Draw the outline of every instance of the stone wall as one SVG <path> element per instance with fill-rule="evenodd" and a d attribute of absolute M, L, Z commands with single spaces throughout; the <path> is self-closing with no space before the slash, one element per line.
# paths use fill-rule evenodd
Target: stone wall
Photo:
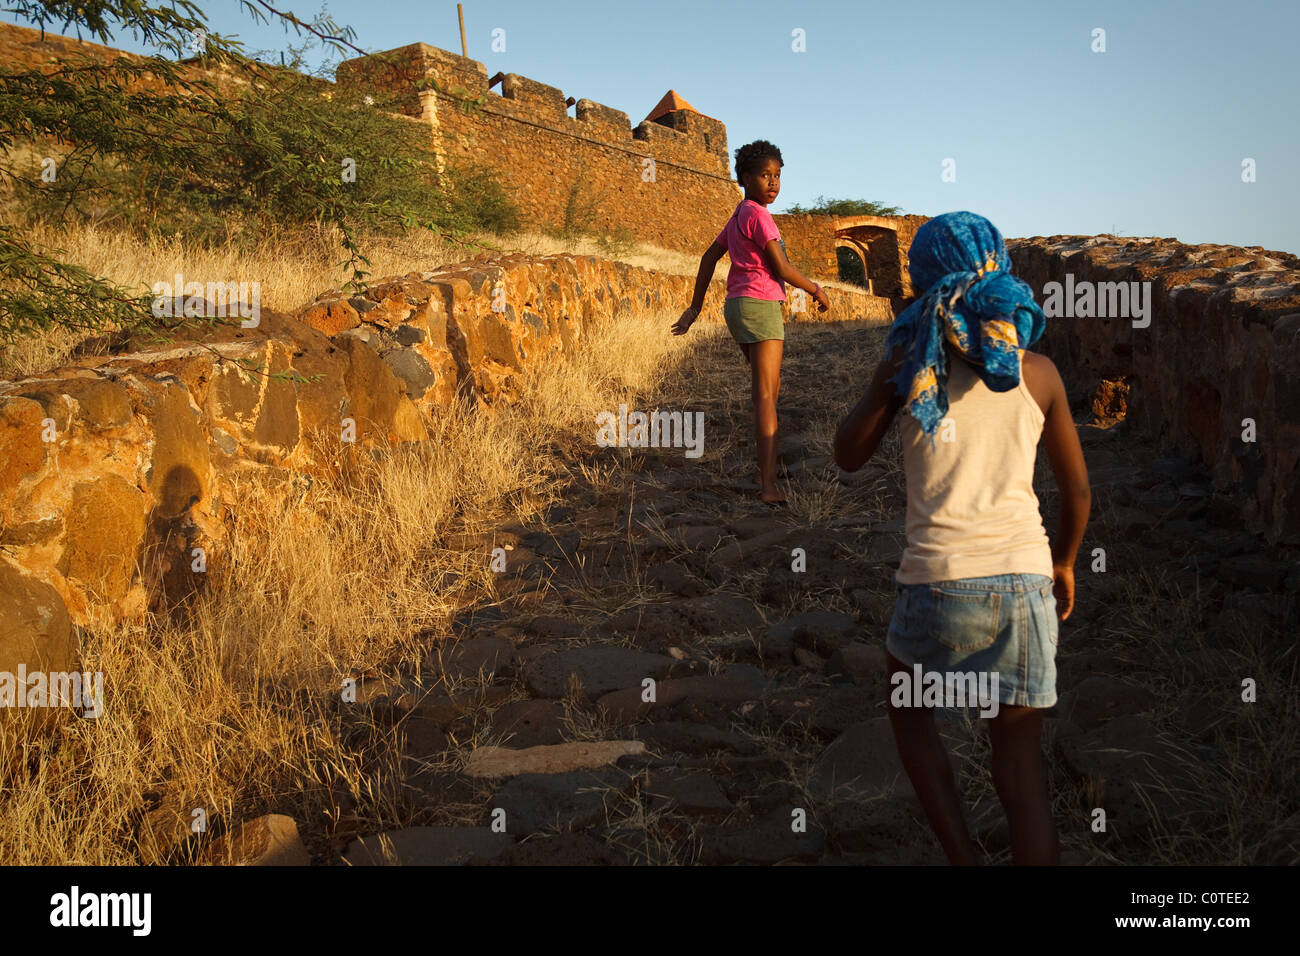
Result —
<path fill-rule="evenodd" d="M 826 215 L 777 214 L 773 217 L 785 243 L 790 262 L 811 278 L 836 280 L 839 275 L 832 216 Z"/>
<path fill-rule="evenodd" d="M 1015 274 L 1026 280 L 1043 303 L 1048 282 L 1075 285 L 1074 303 L 1086 306 L 1079 283 L 1150 282 L 1151 324 L 1136 328 L 1131 318 L 1094 316 L 1048 318 L 1040 350 L 1054 359 L 1067 382 L 1073 405 L 1099 415 L 1122 414 L 1160 450 L 1178 450 L 1206 465 L 1216 487 L 1239 513 L 1220 516 L 1225 523 L 1250 525 L 1263 531 L 1270 541 L 1300 534 L 1300 293 L 1300 258 L 1286 253 L 1219 245 L 1187 246 L 1171 239 L 1058 236 L 1007 241 Z M 1254 441 L 1250 438 L 1246 418 L 1254 423 Z"/>
<path fill-rule="evenodd" d="M 587 99 L 577 99 L 569 116 L 563 91 L 516 74 L 500 74 L 498 95 L 483 63 L 420 43 L 381 54 L 345 61 L 337 69 L 337 80 L 370 91 L 379 105 L 428 122 L 441 163 L 459 163 L 491 168 L 520 208 L 523 220 L 534 227 L 555 228 L 569 224 L 587 233 L 619 235 L 666 248 L 703 253 L 743 196 L 730 176 L 725 127 L 719 120 L 681 109 L 633 128 L 627 114 Z"/>
<path fill-rule="evenodd" d="M 897 291 L 882 289 L 875 290 L 878 295 L 889 296 L 899 301 L 910 299 L 914 294 L 908 268 L 908 253 L 916 231 L 932 217 L 920 215 L 906 215 L 895 217 L 888 217 L 896 227 L 896 244 L 897 248 L 899 284 Z M 897 313 L 902 310 L 896 308 Z"/>
<path fill-rule="evenodd" d="M 133 62 L 141 62 L 143 58 L 127 52 L 92 42 L 41 31 L 9 23 L 0 22 L 0 61 L 7 70 L 29 69 L 48 66 L 57 60 L 79 55 L 87 56 L 105 63 L 116 57 L 123 57 Z"/>
<path fill-rule="evenodd" d="M 36 378 L 0 384 L 0 600 L 8 619 L 0 631 L 0 671 L 37 648 L 63 647 L 49 659 L 67 661 L 68 621 L 85 624 L 96 607 L 122 619 L 183 595 L 205 577 L 191 572 L 194 548 L 219 561 L 232 479 L 253 469 L 290 483 L 306 479 L 324 448 L 337 450 L 350 420 L 357 448 L 424 439 L 427 421 L 462 391 L 485 403 L 509 403 L 523 369 L 573 350 L 596 321 L 677 311 L 689 305 L 695 278 L 664 274 L 593 257 L 515 255 L 385 279 L 361 297 L 328 292 L 292 316 L 263 309 L 255 329 L 223 324 L 180 330 L 166 347 L 129 343 L 120 353 L 89 357 Z M 786 315 L 792 321 L 891 319 L 888 300 L 830 289 L 831 311 Z M 725 284 L 720 278 L 711 285 L 703 321 L 720 323 Z M 256 367 L 303 378 L 295 382 L 244 369 Z"/>
<path fill-rule="evenodd" d="M 872 283 L 872 290 L 875 295 L 892 299 L 896 315 L 913 295 L 907 264 L 907 253 L 916 230 L 931 217 L 916 215 L 888 217 L 875 217 L 894 228 L 880 230 L 864 242 L 867 248 L 866 272 Z M 836 232 L 854 218 L 827 215 L 777 214 L 774 218 L 784 238 L 791 261 L 806 274 L 815 278 L 839 278 L 838 262 L 836 248 Z"/>
<path fill-rule="evenodd" d="M 57 69 L 60 62 L 84 59 L 102 63 L 123 59 L 133 64 L 144 64 L 149 58 L 100 44 L 12 24 L 0 22 L 0 61 L 6 70 L 41 69 L 47 72 Z M 233 95 L 250 84 L 250 77 L 227 70 L 206 69 L 198 58 L 190 58 L 181 62 L 181 70 L 184 75 L 213 83 L 222 93 Z M 165 85 L 154 75 L 146 74 L 130 84 L 130 88 L 161 92 Z M 293 72 L 275 64 L 258 63 L 259 68 L 267 74 L 288 73 Z M 333 85 L 326 80 L 308 76 L 306 80 L 320 89 L 329 89 Z"/>

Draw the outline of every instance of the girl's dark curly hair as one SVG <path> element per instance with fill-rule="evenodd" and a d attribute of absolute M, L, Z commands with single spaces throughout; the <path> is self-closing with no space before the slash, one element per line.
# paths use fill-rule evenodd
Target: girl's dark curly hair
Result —
<path fill-rule="evenodd" d="M 748 173 L 757 171 L 768 157 L 774 159 L 783 167 L 783 161 L 780 150 L 773 144 L 765 140 L 757 140 L 738 148 L 735 153 L 735 165 L 737 181 L 743 185 L 743 176 Z"/>

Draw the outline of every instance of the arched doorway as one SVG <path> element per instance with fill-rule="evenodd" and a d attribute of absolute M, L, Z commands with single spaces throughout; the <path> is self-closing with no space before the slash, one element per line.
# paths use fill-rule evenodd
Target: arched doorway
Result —
<path fill-rule="evenodd" d="M 833 224 L 836 248 L 854 248 L 862 259 L 869 288 L 874 295 L 898 299 L 911 296 L 910 279 L 904 267 L 902 252 L 899 247 L 896 225 L 886 217 L 872 216 L 835 217 Z"/>
<path fill-rule="evenodd" d="M 870 293 L 871 287 L 871 280 L 868 268 L 867 250 L 855 241 L 845 238 L 836 238 L 835 243 L 839 281 L 859 285 Z"/>

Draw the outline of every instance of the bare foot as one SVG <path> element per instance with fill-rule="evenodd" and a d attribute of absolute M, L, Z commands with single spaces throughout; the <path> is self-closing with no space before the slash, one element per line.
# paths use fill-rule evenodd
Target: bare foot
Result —
<path fill-rule="evenodd" d="M 764 502 L 770 504 L 781 504 L 786 503 L 787 499 L 786 494 L 776 485 L 763 488 L 760 492 L 760 499 Z"/>

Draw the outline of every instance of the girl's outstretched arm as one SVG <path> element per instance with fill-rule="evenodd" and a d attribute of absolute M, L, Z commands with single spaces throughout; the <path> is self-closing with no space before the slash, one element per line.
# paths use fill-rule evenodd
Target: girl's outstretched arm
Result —
<path fill-rule="evenodd" d="M 872 457 L 902 404 L 893 381 L 901 366 L 904 348 L 900 345 L 896 347 L 891 358 L 880 361 L 873 378 L 864 395 L 838 428 L 834 444 L 834 457 L 837 465 L 846 471 L 856 471 Z"/>
<path fill-rule="evenodd" d="M 779 240 L 773 239 L 768 242 L 764 248 L 765 256 L 773 273 L 784 282 L 808 292 L 819 304 L 820 311 L 829 309 L 829 299 L 819 285 L 806 277 L 789 261 L 781 247 Z"/>
<path fill-rule="evenodd" d="M 727 252 L 727 247 L 714 241 L 705 252 L 701 259 L 691 304 L 671 328 L 672 335 L 683 335 L 697 318 L 703 306 L 705 296 L 718 262 Z"/>

